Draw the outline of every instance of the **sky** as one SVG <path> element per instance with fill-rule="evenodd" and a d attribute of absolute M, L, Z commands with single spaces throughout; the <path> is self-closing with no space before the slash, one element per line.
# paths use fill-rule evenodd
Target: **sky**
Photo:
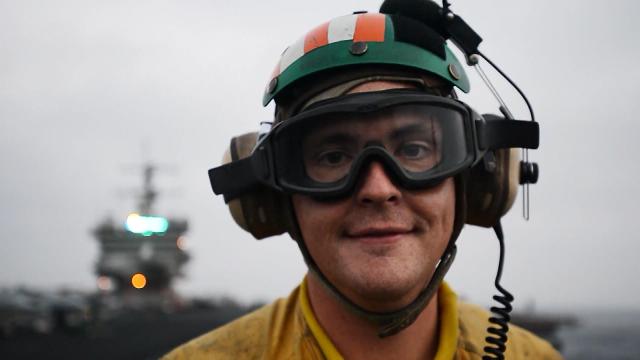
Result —
<path fill-rule="evenodd" d="M 270 120 L 274 108 L 261 106 L 262 91 L 282 51 L 310 29 L 334 17 L 360 10 L 376 11 L 380 1 L 328 0 L 320 3 L 285 0 L 262 2 L 182 1 L 0 0 L 0 229 L 0 286 L 95 289 L 94 265 L 99 254 L 92 230 L 107 216 L 121 222 L 136 205 L 131 193 L 142 183 L 138 168 L 148 160 L 160 165 L 155 184 L 163 192 L 155 207 L 158 213 L 186 218 L 190 224 L 186 245 L 192 258 L 176 288 L 185 295 L 233 296 L 245 302 L 266 301 L 289 294 L 307 271 L 295 244 L 286 235 L 257 241 L 234 224 L 223 201 L 211 192 L 205 171 L 218 164 L 231 137 L 257 129 L 260 122 Z M 638 96 L 640 44 L 637 40 L 639 3 L 631 0 L 603 2 L 561 1 L 454 0 L 452 8 L 485 39 L 480 48 L 518 83 L 532 102 L 541 128 L 541 147 L 529 156 L 541 166 L 540 182 L 531 188 L 531 220 L 522 219 L 521 195 L 503 221 L 507 244 L 503 285 L 516 296 L 516 308 L 534 305 L 541 309 L 608 308 L 640 308 L 639 264 L 640 238 L 636 233 L 640 167 L 635 155 L 640 124 L 635 117 L 640 111 Z M 481 304 L 490 304 L 499 246 L 491 230 L 467 226 L 458 241 L 459 253 L 447 279 L 462 297 Z M 461 98 L 481 112 L 497 112 L 496 103 L 470 67 L 472 91 Z M 528 116 L 520 99 L 493 73 L 489 73 L 517 117 Z"/>

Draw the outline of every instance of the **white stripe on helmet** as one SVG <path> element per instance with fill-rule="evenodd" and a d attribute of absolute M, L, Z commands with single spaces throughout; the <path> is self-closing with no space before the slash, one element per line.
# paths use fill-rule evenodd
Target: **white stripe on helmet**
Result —
<path fill-rule="evenodd" d="M 332 20 L 328 27 L 328 43 L 346 40 L 352 40 L 355 32 L 356 22 L 359 15 L 346 15 Z"/>
<path fill-rule="evenodd" d="M 298 59 L 304 55 L 304 47 L 305 39 L 306 38 L 302 37 L 292 45 L 286 49 L 282 56 L 280 64 L 280 71 L 282 72 Z"/>

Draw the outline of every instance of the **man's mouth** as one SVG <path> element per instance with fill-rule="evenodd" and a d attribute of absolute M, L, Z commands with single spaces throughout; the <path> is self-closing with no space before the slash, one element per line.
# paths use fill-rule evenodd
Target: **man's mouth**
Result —
<path fill-rule="evenodd" d="M 411 227 L 397 226 L 383 226 L 381 227 L 370 227 L 346 231 L 346 236 L 351 239 L 367 243 L 378 244 L 382 244 L 391 243 L 400 240 L 405 235 L 412 233 L 415 230 Z"/>

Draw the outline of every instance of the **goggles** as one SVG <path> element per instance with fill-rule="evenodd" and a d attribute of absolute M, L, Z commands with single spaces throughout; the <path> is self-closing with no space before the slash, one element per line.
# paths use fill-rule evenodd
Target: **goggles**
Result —
<path fill-rule="evenodd" d="M 508 120 L 494 115 L 480 115 L 460 101 L 406 89 L 396 89 L 377 92 L 352 94 L 316 103 L 299 114 L 275 125 L 257 144 L 252 154 L 246 158 L 209 170 L 211 184 L 215 194 L 222 194 L 228 202 L 262 185 L 287 194 L 299 193 L 322 199 L 343 197 L 351 193 L 356 185 L 360 174 L 373 161 L 379 161 L 396 184 L 407 189 L 420 189 L 432 186 L 473 166 L 489 151 L 504 148 L 537 148 L 539 140 L 538 123 L 531 121 Z"/>

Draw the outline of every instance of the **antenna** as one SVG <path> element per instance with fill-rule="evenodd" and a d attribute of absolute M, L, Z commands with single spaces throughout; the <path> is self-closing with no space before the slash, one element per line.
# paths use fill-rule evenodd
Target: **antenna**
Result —
<path fill-rule="evenodd" d="M 153 185 L 153 176 L 156 170 L 156 167 L 150 163 L 147 163 L 143 169 L 143 189 L 140 198 L 139 206 L 139 210 L 141 214 L 150 214 L 154 202 L 157 197 L 158 193 L 155 189 Z"/>
<path fill-rule="evenodd" d="M 160 195 L 175 195 L 179 194 L 179 189 L 172 188 L 168 189 L 162 188 L 161 192 L 155 184 L 155 178 L 158 173 L 166 173 L 175 174 L 177 170 L 176 166 L 164 164 L 159 164 L 156 162 L 146 161 L 141 164 L 126 164 L 121 166 L 122 170 L 127 173 L 134 173 L 142 175 L 142 182 L 141 187 L 118 189 L 118 197 L 125 197 L 129 198 L 133 196 L 135 200 L 136 207 L 135 211 L 141 215 L 152 215 L 155 211 L 154 206 Z"/>
<path fill-rule="evenodd" d="M 477 54 L 474 54 L 469 57 L 474 67 L 483 81 L 500 105 L 499 109 L 507 119 L 513 119 L 512 114 L 504 101 L 480 65 L 479 60 L 480 56 L 490 65 L 505 79 L 509 82 L 521 96 L 526 104 L 531 116 L 531 121 L 535 121 L 535 115 L 529 101 L 523 92 L 501 69 L 482 53 L 478 50 Z M 528 221 L 530 218 L 530 192 L 529 185 L 537 182 L 539 174 L 539 168 L 537 164 L 529 161 L 529 156 L 528 149 L 522 149 L 522 160 L 520 163 L 520 184 L 522 185 L 523 197 L 523 218 Z"/>

